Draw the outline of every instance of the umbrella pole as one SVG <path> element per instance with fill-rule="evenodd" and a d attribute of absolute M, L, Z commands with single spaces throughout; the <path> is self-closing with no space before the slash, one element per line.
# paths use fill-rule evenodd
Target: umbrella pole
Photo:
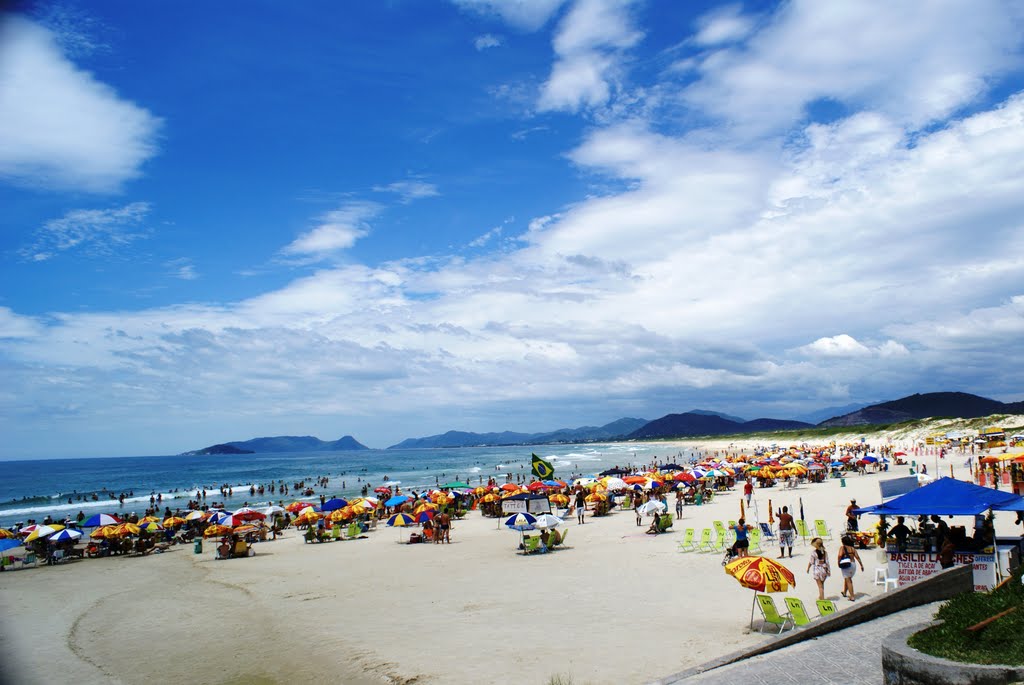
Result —
<path fill-rule="evenodd" d="M 751 610 L 750 629 L 752 630 L 753 626 L 754 614 L 754 610 L 756 603 L 757 591 L 756 593 L 756 589 L 754 592 Z"/>

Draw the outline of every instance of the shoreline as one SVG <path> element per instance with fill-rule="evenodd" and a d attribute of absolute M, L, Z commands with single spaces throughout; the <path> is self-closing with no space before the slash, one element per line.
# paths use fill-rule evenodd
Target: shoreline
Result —
<path fill-rule="evenodd" d="M 0 595 L 5 619 L 0 646 L 6 664 L 19 664 L 22 683 L 49 683 L 73 674 L 82 683 L 145 683 L 186 680 L 192 683 L 273 685 L 297 680 L 422 685 L 484 681 L 499 684 L 547 683 L 553 677 L 571 678 L 576 685 L 615 685 L 646 682 L 771 639 L 749 629 L 751 594 L 723 572 L 720 553 L 678 552 L 684 529 L 739 517 L 738 487 L 703 506 L 688 506 L 669 534 L 646 536 L 630 510 L 584 521 L 566 519 L 566 548 L 525 557 L 517 553 L 518 535 L 474 511 L 453 525 L 452 545 L 398 544 L 410 531 L 379 526 L 364 539 L 318 545 L 306 544 L 294 529 L 275 541 L 255 544 L 256 557 L 215 561 L 212 544 L 199 556 L 183 545 L 147 557 L 94 559 L 0 574 Z M 748 517 L 787 505 L 794 512 L 802 497 L 808 522 L 822 517 L 837 534 L 850 498 L 865 505 L 879 502 L 878 481 L 907 475 L 907 467 L 896 467 L 885 473 L 847 476 L 845 488 L 835 479 L 794 488 L 756 488 Z M 811 607 L 818 591 L 806 571 L 808 546 L 798 539 L 788 566 L 798 578 L 792 594 Z M 865 571 L 854 579 L 859 598 L 882 592 L 872 582 L 876 551 L 864 552 Z M 837 572 L 826 584 L 826 595 L 845 607 Z M 742 447 L 703 440 L 699 445 L 679 441 L 676 450 L 699 446 L 708 451 Z M 963 457 L 944 460 L 964 479 Z M 997 516 L 997 527 L 1006 528 L 1013 517 Z M 839 536 L 825 546 L 834 557 Z M 774 558 L 778 550 L 767 546 L 762 554 Z M 865 515 L 862 530 L 878 520 Z"/>

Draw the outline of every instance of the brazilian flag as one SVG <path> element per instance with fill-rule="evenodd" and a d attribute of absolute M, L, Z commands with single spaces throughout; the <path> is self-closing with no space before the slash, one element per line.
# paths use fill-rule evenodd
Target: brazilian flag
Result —
<path fill-rule="evenodd" d="M 551 479 L 554 472 L 553 466 L 548 462 L 544 460 L 534 453 L 532 456 L 532 471 L 533 475 L 541 479 Z"/>

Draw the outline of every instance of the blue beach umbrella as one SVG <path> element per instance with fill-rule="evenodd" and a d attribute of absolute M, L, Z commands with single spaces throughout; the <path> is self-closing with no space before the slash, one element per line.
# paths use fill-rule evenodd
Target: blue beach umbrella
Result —
<path fill-rule="evenodd" d="M 122 522 L 115 516 L 107 514 L 96 514 L 82 523 L 82 527 L 95 527 L 107 525 L 116 525 Z"/>
<path fill-rule="evenodd" d="M 397 506 L 406 502 L 412 499 L 406 495 L 397 495 L 391 498 L 384 502 L 386 507 L 392 507 Z"/>
<path fill-rule="evenodd" d="M 334 511 L 343 508 L 348 505 L 348 501 L 341 498 L 333 498 L 327 501 L 319 508 L 324 512 Z"/>
<path fill-rule="evenodd" d="M 17 547 L 21 547 L 23 544 L 20 540 L 16 539 L 0 539 L 0 552 L 6 551 Z"/>
<path fill-rule="evenodd" d="M 76 541 L 83 536 L 80 531 L 65 528 L 52 535 L 47 539 L 51 542 L 57 542 Z"/>
<path fill-rule="evenodd" d="M 525 512 L 521 512 L 510 516 L 504 521 L 504 525 L 510 529 L 520 531 L 533 530 L 537 521 L 536 517 L 531 514 Z"/>

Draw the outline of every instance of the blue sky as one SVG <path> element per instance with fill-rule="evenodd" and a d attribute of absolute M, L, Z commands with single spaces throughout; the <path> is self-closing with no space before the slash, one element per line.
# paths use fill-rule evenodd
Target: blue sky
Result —
<path fill-rule="evenodd" d="M 703 3 L 579 0 L 413 2 L 362 3 L 101 3 L 26 4 L 3 15 L 0 37 L 0 429 L 6 458 L 175 453 L 221 441 L 280 434 L 351 435 L 374 448 L 451 429 L 541 431 L 704 408 L 750 417 L 791 417 L 823 407 L 892 399 L 916 392 L 963 390 L 1007 401 L 1024 399 L 1024 10 L 1020 2 Z"/>

